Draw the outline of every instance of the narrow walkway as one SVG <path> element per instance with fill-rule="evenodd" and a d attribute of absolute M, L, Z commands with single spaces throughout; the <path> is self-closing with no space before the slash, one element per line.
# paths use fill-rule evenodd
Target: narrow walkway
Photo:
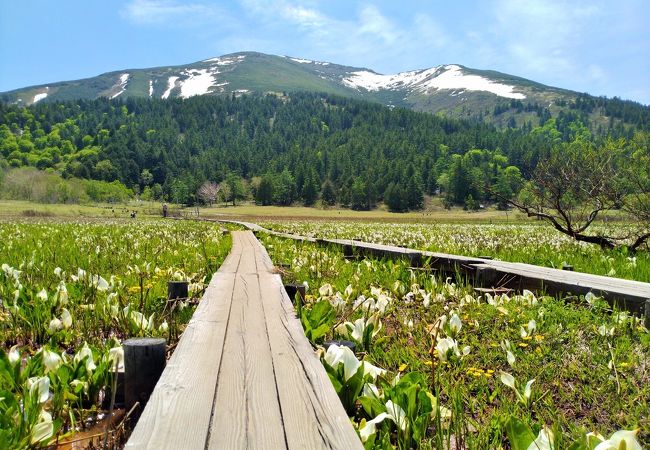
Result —
<path fill-rule="evenodd" d="M 291 234 L 272 231 L 250 222 L 221 220 L 243 226 L 255 232 L 262 232 L 281 237 L 303 242 L 317 242 L 345 247 L 356 252 L 391 258 L 406 258 L 439 270 L 452 274 L 456 272 L 476 278 L 476 270 L 480 268 L 492 268 L 495 274 L 491 280 L 474 279 L 474 282 L 487 288 L 502 286 L 520 290 L 527 289 L 542 291 L 552 294 L 560 293 L 582 295 L 590 292 L 636 314 L 645 315 L 647 324 L 650 324 L 650 283 L 578 272 L 568 271 L 521 263 L 516 263 L 411 249 L 397 246 L 376 244 L 356 240 L 340 239 L 317 239 Z"/>
<path fill-rule="evenodd" d="M 266 251 L 249 230 L 232 232 L 233 244 L 231 252 L 211 281 L 203 299 L 183 334 L 144 411 L 126 446 L 130 449 L 360 449 L 361 444 L 322 366 L 305 336 L 300 322 Z"/>

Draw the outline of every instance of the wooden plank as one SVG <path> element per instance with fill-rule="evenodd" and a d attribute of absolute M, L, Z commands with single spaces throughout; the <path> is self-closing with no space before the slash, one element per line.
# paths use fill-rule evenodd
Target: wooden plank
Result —
<path fill-rule="evenodd" d="M 336 449 L 361 449 L 362 445 L 322 365 L 305 336 L 292 304 L 285 291 L 280 276 L 274 273 L 273 265 L 265 249 L 255 239 L 260 284 L 262 295 L 262 304 L 266 321 L 275 374 L 276 388 L 281 407 L 287 447 L 291 449 L 321 448 Z"/>
<path fill-rule="evenodd" d="M 163 448 L 204 449 L 210 422 L 215 389 L 223 348 L 226 326 L 230 305 L 230 297 L 234 284 L 234 274 L 218 273 L 213 278 L 206 293 L 195 314 L 185 330 L 130 438 L 125 447 L 129 449 L 159 449 Z"/>
<path fill-rule="evenodd" d="M 207 447 L 216 449 L 261 448 L 286 448 L 281 411 L 276 392 L 275 379 L 263 312 L 261 302 L 259 281 L 257 273 L 257 249 L 253 244 L 254 238 L 250 232 L 234 232 L 233 237 L 233 245 L 242 256 L 237 271 L 232 300 L 231 315 L 228 324 L 223 360 L 217 383 L 217 392 L 215 397 L 214 416 Z"/>
<path fill-rule="evenodd" d="M 316 357 L 312 348 L 305 336 L 290 300 L 284 291 L 280 277 L 274 274 L 260 275 L 260 283 L 267 288 L 264 304 L 271 348 L 276 375 L 277 389 L 281 404 L 288 448 L 293 449 L 321 448 L 336 449 L 361 449 L 362 446 L 338 397 L 321 363 Z"/>
<path fill-rule="evenodd" d="M 362 445 L 343 408 L 325 371 L 306 338 L 268 253 L 250 231 L 233 233 L 233 249 L 213 278 L 203 299 L 184 333 L 128 443 L 125 448 L 236 449 L 240 448 L 279 449 L 327 448 L 332 449 L 361 449 Z"/>
<path fill-rule="evenodd" d="M 342 246 L 344 250 L 349 253 L 351 249 L 360 253 L 368 254 L 380 257 L 398 258 L 407 257 L 412 258 L 419 254 L 425 263 L 428 258 L 428 265 L 449 273 L 454 273 L 458 271 L 469 276 L 476 276 L 475 264 L 485 264 L 495 268 L 501 274 L 505 277 L 515 278 L 520 281 L 520 287 L 527 287 L 535 289 L 551 289 L 554 293 L 569 292 L 581 294 L 592 292 L 635 312 L 642 312 L 646 300 L 650 298 L 650 283 L 640 282 L 577 272 L 564 271 L 521 263 L 516 263 L 426 251 L 422 251 L 400 247 L 346 239 L 316 239 L 311 241 Z M 295 239 L 297 236 L 265 230 L 277 236 Z M 260 227 L 254 224 L 246 224 L 255 227 Z"/>
<path fill-rule="evenodd" d="M 281 412 L 276 390 L 274 373 L 265 322 L 261 306 L 259 280 L 256 274 L 238 273 L 235 284 L 232 307 L 224 349 L 224 355 L 218 379 L 214 410 L 214 416 L 207 448 L 216 449 L 247 449 L 286 448 Z"/>

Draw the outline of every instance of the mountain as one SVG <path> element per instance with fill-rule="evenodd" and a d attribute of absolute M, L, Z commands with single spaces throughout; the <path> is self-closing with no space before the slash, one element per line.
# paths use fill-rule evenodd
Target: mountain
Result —
<path fill-rule="evenodd" d="M 239 95 L 252 92 L 289 92 L 304 91 L 334 94 L 372 101 L 393 107 L 402 107 L 434 113 L 441 112 L 451 116 L 477 118 L 503 126 L 520 126 L 527 122 L 536 125 L 573 107 L 585 112 L 594 125 L 613 126 L 606 120 L 611 117 L 627 122 L 620 109 L 649 109 L 636 103 L 605 99 L 545 85 L 522 78 L 494 71 L 478 70 L 455 64 L 446 65 L 388 75 L 383 75 L 368 69 L 284 56 L 276 56 L 253 52 L 241 52 L 208 59 L 187 65 L 116 71 L 81 80 L 58 82 L 0 93 L 0 100 L 12 104 L 29 105 L 39 102 L 82 99 L 143 97 L 168 98 L 180 97 L 187 98 L 198 95 Z"/>

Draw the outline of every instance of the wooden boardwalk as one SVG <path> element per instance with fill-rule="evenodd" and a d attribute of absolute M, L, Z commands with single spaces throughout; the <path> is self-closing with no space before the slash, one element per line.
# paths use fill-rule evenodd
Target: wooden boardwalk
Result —
<path fill-rule="evenodd" d="M 223 222 L 236 223 L 257 232 L 264 232 L 277 236 L 304 242 L 314 242 L 341 246 L 345 252 L 391 258 L 406 258 L 414 265 L 423 265 L 437 269 L 444 273 L 452 275 L 458 273 L 471 279 L 475 285 L 490 288 L 504 287 L 518 290 L 527 289 L 545 292 L 552 295 L 561 294 L 583 295 L 590 292 L 636 314 L 645 315 L 647 323 L 650 327 L 650 283 L 562 270 L 521 263 L 516 263 L 411 249 L 396 246 L 375 244 L 356 240 L 334 239 L 317 239 L 268 230 L 256 224 L 245 222 L 224 220 Z"/>
<path fill-rule="evenodd" d="M 203 298 L 180 340 L 125 448 L 136 449 L 361 449 L 362 445 L 325 371 L 306 338 L 282 283 L 266 251 L 250 231 L 234 231 L 232 251 L 211 281 Z"/>

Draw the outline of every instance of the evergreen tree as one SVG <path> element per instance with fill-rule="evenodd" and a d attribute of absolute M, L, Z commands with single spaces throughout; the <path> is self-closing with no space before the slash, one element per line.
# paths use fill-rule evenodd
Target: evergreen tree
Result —
<path fill-rule="evenodd" d="M 274 198 L 274 180 L 271 174 L 267 174 L 262 177 L 257 188 L 255 198 L 256 203 L 262 205 L 269 205 L 273 204 Z"/>
<path fill-rule="evenodd" d="M 294 178 L 287 168 L 285 168 L 276 179 L 276 184 L 274 187 L 274 202 L 280 205 L 288 206 L 291 205 L 295 198 L 295 182 Z"/>
<path fill-rule="evenodd" d="M 315 171 L 312 167 L 308 171 L 303 183 L 302 196 L 305 206 L 310 206 L 314 204 L 318 197 L 318 185 L 319 185 Z"/>
<path fill-rule="evenodd" d="M 390 183 L 387 188 L 384 194 L 384 200 L 390 212 L 404 212 L 408 209 L 406 195 L 404 191 L 399 184 Z"/>
<path fill-rule="evenodd" d="M 352 185 L 350 197 L 351 197 L 351 208 L 355 210 L 363 210 L 368 209 L 367 194 L 366 189 L 366 185 L 361 178 L 356 178 Z"/>
<path fill-rule="evenodd" d="M 322 192 L 321 197 L 324 204 L 328 206 L 332 206 L 336 204 L 336 193 L 333 185 L 329 179 L 326 179 L 322 187 Z"/>
<path fill-rule="evenodd" d="M 407 208 L 411 210 L 415 210 L 422 209 L 424 205 L 424 192 L 421 180 L 419 173 L 415 171 L 412 176 L 408 179 L 406 187 Z"/>

